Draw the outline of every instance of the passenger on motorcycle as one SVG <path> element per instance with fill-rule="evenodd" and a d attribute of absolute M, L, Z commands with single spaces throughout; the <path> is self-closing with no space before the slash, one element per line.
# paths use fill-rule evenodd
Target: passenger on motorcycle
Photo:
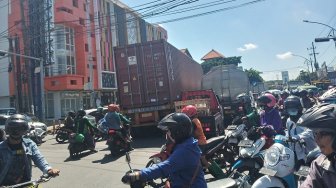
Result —
<path fill-rule="evenodd" d="M 296 124 L 299 126 L 306 127 L 312 130 L 315 138 L 315 140 L 320 149 L 322 154 L 318 158 L 313 161 L 309 170 L 309 173 L 305 181 L 300 186 L 301 188 L 312 187 L 330 188 L 335 187 L 336 183 L 336 169 L 335 171 L 336 163 L 336 104 L 329 104 L 325 103 L 323 104 L 317 105 L 307 110 L 301 117 Z"/>
<path fill-rule="evenodd" d="M 161 177 L 165 178 L 169 178 L 170 184 L 172 188 L 192 187 L 195 188 L 205 188 L 207 187 L 206 183 L 200 162 L 201 152 L 198 146 L 197 140 L 192 137 L 192 125 L 191 121 L 188 116 L 182 113 L 172 113 L 163 118 L 159 123 L 158 127 L 163 130 L 167 132 L 166 137 L 176 144 L 173 152 L 168 158 L 168 159 L 149 168 L 145 168 L 138 172 L 129 173 L 122 177 L 122 182 L 127 183 L 138 181 L 142 181 L 143 182 L 152 180 Z"/>
<path fill-rule="evenodd" d="M 73 111 L 69 111 L 66 118 L 65 117 L 64 124 L 64 128 L 65 128 L 72 132 L 74 131 L 74 120 L 76 116 L 76 113 Z"/>
<path fill-rule="evenodd" d="M 90 121 L 85 117 L 86 113 L 83 109 L 82 109 L 77 112 L 77 115 L 74 121 L 75 123 L 75 130 L 77 134 L 82 134 L 84 137 L 84 141 L 85 143 L 91 151 L 92 152 L 97 152 L 97 150 L 95 150 L 94 131 L 95 128 L 96 130 L 96 127 L 90 123 Z"/>
<path fill-rule="evenodd" d="M 7 140 L 0 143 L 0 186 L 8 186 L 30 181 L 32 176 L 32 160 L 35 164 L 43 173 L 47 173 L 53 176 L 58 176 L 60 171 L 51 167 L 40 152 L 36 144 L 30 139 L 22 138 L 22 136 L 26 134 L 29 128 L 28 123 L 23 115 L 15 114 L 8 118 L 5 125 L 5 129 L 9 136 Z"/>
<path fill-rule="evenodd" d="M 303 107 L 304 111 L 312 107 L 314 104 L 308 96 L 308 91 L 304 89 L 300 91 L 299 90 L 299 94 L 301 99 L 301 103 Z"/>
<path fill-rule="evenodd" d="M 131 122 L 130 120 L 129 120 L 121 114 L 119 112 L 120 110 L 119 105 L 114 104 L 110 104 L 108 107 L 108 113 L 106 113 L 104 118 L 106 123 L 108 127 L 112 129 L 121 131 L 121 132 L 123 135 L 126 142 L 130 142 L 130 134 L 129 136 L 125 127 L 124 127 L 122 123 L 127 124 Z"/>
<path fill-rule="evenodd" d="M 273 128 L 277 134 L 284 134 L 284 132 L 283 128 L 281 124 L 281 118 L 279 110 L 275 107 L 276 105 L 276 101 L 275 97 L 271 94 L 270 93 L 266 93 L 258 98 L 257 101 L 258 105 L 261 109 L 260 114 L 260 126 L 262 127 Z M 267 129 L 268 131 L 270 130 L 268 129 Z"/>
<path fill-rule="evenodd" d="M 286 123 L 286 134 L 289 138 L 298 140 L 302 140 L 304 141 L 304 145 L 297 142 L 295 143 L 290 143 L 290 147 L 294 152 L 295 150 L 296 158 L 296 169 L 298 170 L 300 166 L 304 164 L 308 153 L 317 147 L 316 143 L 313 136 L 313 132 L 309 129 L 301 126 L 296 125 L 297 121 L 298 121 L 302 114 L 303 108 L 300 101 L 300 98 L 296 96 L 289 96 L 284 102 L 284 109 L 286 113 L 289 116 Z"/>
<path fill-rule="evenodd" d="M 289 98 L 289 93 L 288 92 L 284 90 L 284 92 L 283 90 L 280 94 L 280 98 L 278 102 L 279 109 L 283 109 L 284 102 L 287 98 L 288 96 Z"/>

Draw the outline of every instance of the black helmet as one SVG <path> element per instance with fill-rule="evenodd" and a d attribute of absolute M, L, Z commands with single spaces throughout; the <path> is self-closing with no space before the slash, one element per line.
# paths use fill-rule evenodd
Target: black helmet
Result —
<path fill-rule="evenodd" d="M 280 96 L 288 97 L 289 95 L 289 93 L 285 90 L 283 90 L 280 94 Z"/>
<path fill-rule="evenodd" d="M 184 141 L 186 139 L 192 136 L 192 124 L 190 119 L 186 114 L 182 113 L 171 113 L 163 118 L 159 123 L 158 126 L 161 130 L 168 131 L 168 129 L 171 133 L 172 138 L 174 139 L 176 143 L 180 143 Z"/>
<path fill-rule="evenodd" d="M 76 113 L 73 111 L 69 111 L 68 114 L 68 116 L 75 117 Z"/>
<path fill-rule="evenodd" d="M 287 98 L 284 102 L 284 108 L 287 112 L 288 111 L 291 109 L 297 109 L 299 113 L 302 113 L 303 108 L 301 102 L 300 98 L 296 96 L 290 95 L 292 96 L 287 97 Z"/>
<path fill-rule="evenodd" d="M 29 126 L 27 121 L 24 115 L 19 114 L 15 114 L 11 116 L 10 116 L 7 120 L 5 124 L 5 130 L 8 135 L 13 136 L 20 137 L 26 134 L 29 129 Z"/>
<path fill-rule="evenodd" d="M 336 133 L 336 104 L 332 104 L 325 103 L 314 106 L 306 111 L 297 122 L 297 125 L 304 127 L 306 127 L 314 131 L 323 131 L 332 132 Z"/>
<path fill-rule="evenodd" d="M 77 111 L 77 116 L 81 116 L 82 117 L 86 115 L 86 114 L 85 110 L 81 109 Z"/>
<path fill-rule="evenodd" d="M 300 96 L 302 97 L 303 96 L 307 96 L 308 95 L 308 91 L 304 89 L 300 91 L 299 92 Z"/>
<path fill-rule="evenodd" d="M 240 93 L 242 94 L 239 94 L 236 98 L 238 101 L 244 104 L 251 105 L 251 100 L 250 96 L 245 93 Z"/>

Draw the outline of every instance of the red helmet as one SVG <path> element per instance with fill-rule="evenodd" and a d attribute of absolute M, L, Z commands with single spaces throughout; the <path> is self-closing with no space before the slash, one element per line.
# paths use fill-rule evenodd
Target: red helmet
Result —
<path fill-rule="evenodd" d="M 188 105 L 184 107 L 181 112 L 187 115 L 189 118 L 195 116 L 197 113 L 197 108 L 195 106 L 191 105 Z"/>
<path fill-rule="evenodd" d="M 258 103 L 261 104 L 269 106 L 267 107 L 273 108 L 276 104 L 276 99 L 273 95 L 269 93 L 265 93 L 264 95 L 260 96 L 257 100 Z"/>
<path fill-rule="evenodd" d="M 115 104 L 111 104 L 109 105 L 108 106 L 108 111 L 113 112 L 117 112 L 121 109 L 119 109 L 119 105 Z"/>

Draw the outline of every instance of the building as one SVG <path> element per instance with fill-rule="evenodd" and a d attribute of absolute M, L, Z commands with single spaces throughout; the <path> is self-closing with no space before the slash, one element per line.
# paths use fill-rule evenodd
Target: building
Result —
<path fill-rule="evenodd" d="M 13 58 L 14 63 L 20 65 L 14 67 L 13 76 L 9 75 L 10 83 L 17 83 L 18 87 L 10 87 L 9 96 L 18 96 L 14 93 L 21 92 L 23 97 L 16 98 L 15 103 L 20 103 L 20 112 L 33 112 L 38 115 L 45 114 L 46 118 L 54 119 L 64 117 L 68 111 L 73 110 L 93 108 L 102 105 L 117 102 L 116 72 L 113 51 L 113 47 L 161 39 L 167 39 L 167 33 L 161 26 L 148 23 L 137 13 L 119 1 L 111 0 L 49 0 L 39 1 L 18 0 L 8 4 L 8 18 L 9 36 L 17 39 L 18 50 L 14 50 L 14 52 L 43 58 L 44 66 L 44 91 L 45 95 L 41 96 L 41 87 L 39 63 L 28 59 L 18 58 Z M 11 79 L 16 74 L 25 75 L 20 80 Z M 44 113 L 41 107 L 44 106 Z"/>

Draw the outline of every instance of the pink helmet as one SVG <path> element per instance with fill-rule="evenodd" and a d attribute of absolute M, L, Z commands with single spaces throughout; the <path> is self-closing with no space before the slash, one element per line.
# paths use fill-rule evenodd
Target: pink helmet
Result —
<path fill-rule="evenodd" d="M 263 104 L 269 106 L 267 107 L 273 108 L 276 104 L 276 99 L 272 94 L 268 93 L 267 93 L 263 95 L 258 98 L 257 101 L 259 104 Z"/>
<path fill-rule="evenodd" d="M 197 113 L 197 108 L 195 106 L 191 105 L 188 105 L 184 107 L 181 112 L 187 115 L 189 118 L 195 116 Z"/>

